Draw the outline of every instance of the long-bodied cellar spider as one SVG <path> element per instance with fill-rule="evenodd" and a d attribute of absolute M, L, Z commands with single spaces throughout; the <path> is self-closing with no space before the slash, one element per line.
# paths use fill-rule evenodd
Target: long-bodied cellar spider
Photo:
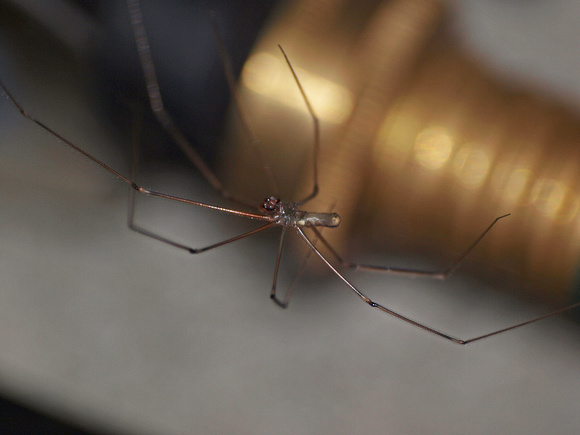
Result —
<path fill-rule="evenodd" d="M 339 214 L 331 212 L 312 212 L 302 209 L 319 194 L 318 171 L 320 140 L 319 120 L 312 106 L 295 70 L 283 48 L 278 46 L 312 119 L 314 137 L 312 165 L 313 175 L 313 186 L 309 194 L 297 202 L 283 201 L 275 195 L 268 196 L 256 207 L 227 191 L 219 179 L 200 157 L 188 140 L 174 122 L 164 106 L 159 86 L 140 7 L 138 0 L 128 0 L 131 23 L 146 84 L 150 106 L 156 118 L 216 192 L 239 206 L 256 210 L 251 212 L 218 206 L 145 188 L 134 181 L 136 168 L 135 159 L 129 176 L 123 174 L 86 151 L 28 113 L 1 81 L 0 86 L 8 99 L 24 117 L 130 186 L 128 220 L 128 226 L 133 231 L 193 254 L 199 254 L 275 227 L 282 227 L 275 265 L 270 297 L 279 306 L 286 309 L 292 296 L 293 283 L 282 299 L 277 292 L 277 284 L 282 254 L 289 231 L 293 231 L 308 246 L 310 253 L 315 255 L 347 286 L 361 299 L 370 306 L 410 324 L 454 343 L 464 345 L 514 329 L 578 307 L 579 302 L 530 320 L 467 339 L 452 336 L 414 320 L 372 300 L 341 273 L 340 268 L 433 278 L 444 280 L 453 273 L 499 220 L 505 218 L 508 214 L 497 217 L 491 223 L 459 257 L 454 263 L 445 270 L 431 271 L 359 263 L 348 261 L 331 246 L 318 228 L 336 228 L 340 223 Z M 136 193 L 192 205 L 244 218 L 264 222 L 260 226 L 237 236 L 203 247 L 191 247 L 140 226 L 135 222 L 134 199 Z M 236 101 L 231 69 L 224 60 L 226 74 Z M 317 247 L 317 242 L 325 247 L 327 255 Z M 335 261 L 339 265 L 334 265 L 329 258 Z M 307 231 L 311 232 L 312 236 L 307 235 Z"/>

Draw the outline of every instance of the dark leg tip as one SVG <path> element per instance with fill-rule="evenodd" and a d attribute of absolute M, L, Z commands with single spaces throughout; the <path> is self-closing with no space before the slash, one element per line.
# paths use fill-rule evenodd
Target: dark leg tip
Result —
<path fill-rule="evenodd" d="M 270 297 L 273 302 L 280 307 L 284 309 L 286 309 L 288 305 L 288 304 L 279 300 L 275 295 L 276 294 L 271 294 Z"/>

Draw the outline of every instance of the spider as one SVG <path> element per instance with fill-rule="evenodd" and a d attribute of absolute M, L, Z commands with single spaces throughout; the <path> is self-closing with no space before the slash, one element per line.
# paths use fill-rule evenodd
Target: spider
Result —
<path fill-rule="evenodd" d="M 30 115 L 20 104 L 0 80 L 0 87 L 7 98 L 23 116 L 77 152 L 83 155 L 125 183 L 130 186 L 128 220 L 128 226 L 133 231 L 193 254 L 198 254 L 234 242 L 275 227 L 282 227 L 270 296 L 279 307 L 286 308 L 290 301 L 295 281 L 282 299 L 278 297 L 276 288 L 282 253 L 288 233 L 293 232 L 311 249 L 299 271 L 303 269 L 310 255 L 315 255 L 363 301 L 370 306 L 430 333 L 460 345 L 464 345 L 506 332 L 578 307 L 579 302 L 527 321 L 467 339 L 452 336 L 414 320 L 370 299 L 339 271 L 339 267 L 368 271 L 384 272 L 412 276 L 420 276 L 443 280 L 453 273 L 499 220 L 506 218 L 509 214 L 497 217 L 476 239 L 449 268 L 439 271 L 430 271 L 348 262 L 327 242 L 319 228 L 337 228 L 342 220 L 336 212 L 308 212 L 302 208 L 319 194 L 318 175 L 318 166 L 320 143 L 320 132 L 319 121 L 314 110 L 286 53 L 279 44 L 279 49 L 286 62 L 311 117 L 314 131 L 313 162 L 314 183 L 311 192 L 299 202 L 284 201 L 275 196 L 268 196 L 256 208 L 227 191 L 219 180 L 197 153 L 183 133 L 178 128 L 164 107 L 140 7 L 138 0 L 127 0 L 132 27 L 147 88 L 150 105 L 155 117 L 214 189 L 225 198 L 241 205 L 254 208 L 255 212 L 242 211 L 201 202 L 145 188 L 135 182 L 136 158 L 134 157 L 130 175 L 126 176 L 90 154 L 39 120 Z M 201 248 L 195 248 L 164 237 L 136 224 L 134 218 L 134 199 L 136 193 L 162 198 L 262 222 L 261 226 L 239 235 Z M 224 53 L 223 42 L 216 31 L 228 82 L 236 101 L 232 73 Z M 316 245 L 317 241 L 321 243 L 339 265 L 335 267 Z M 309 230 L 315 237 L 307 235 Z"/>

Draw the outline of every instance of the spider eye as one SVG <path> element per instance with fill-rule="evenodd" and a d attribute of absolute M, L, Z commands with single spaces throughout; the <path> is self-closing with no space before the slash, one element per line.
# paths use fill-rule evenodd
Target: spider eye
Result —
<path fill-rule="evenodd" d="M 273 196 L 264 199 L 261 205 L 261 209 L 267 212 L 272 212 L 276 211 L 279 207 L 280 200 L 277 198 Z"/>

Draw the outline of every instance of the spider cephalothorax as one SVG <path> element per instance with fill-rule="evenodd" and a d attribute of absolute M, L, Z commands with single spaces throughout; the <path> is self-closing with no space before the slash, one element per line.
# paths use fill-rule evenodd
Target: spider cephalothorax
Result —
<path fill-rule="evenodd" d="M 268 197 L 266 197 L 262 202 L 259 208 L 263 212 L 267 214 L 270 214 L 275 213 L 279 211 L 280 207 L 281 200 L 279 198 L 272 196 Z"/>

